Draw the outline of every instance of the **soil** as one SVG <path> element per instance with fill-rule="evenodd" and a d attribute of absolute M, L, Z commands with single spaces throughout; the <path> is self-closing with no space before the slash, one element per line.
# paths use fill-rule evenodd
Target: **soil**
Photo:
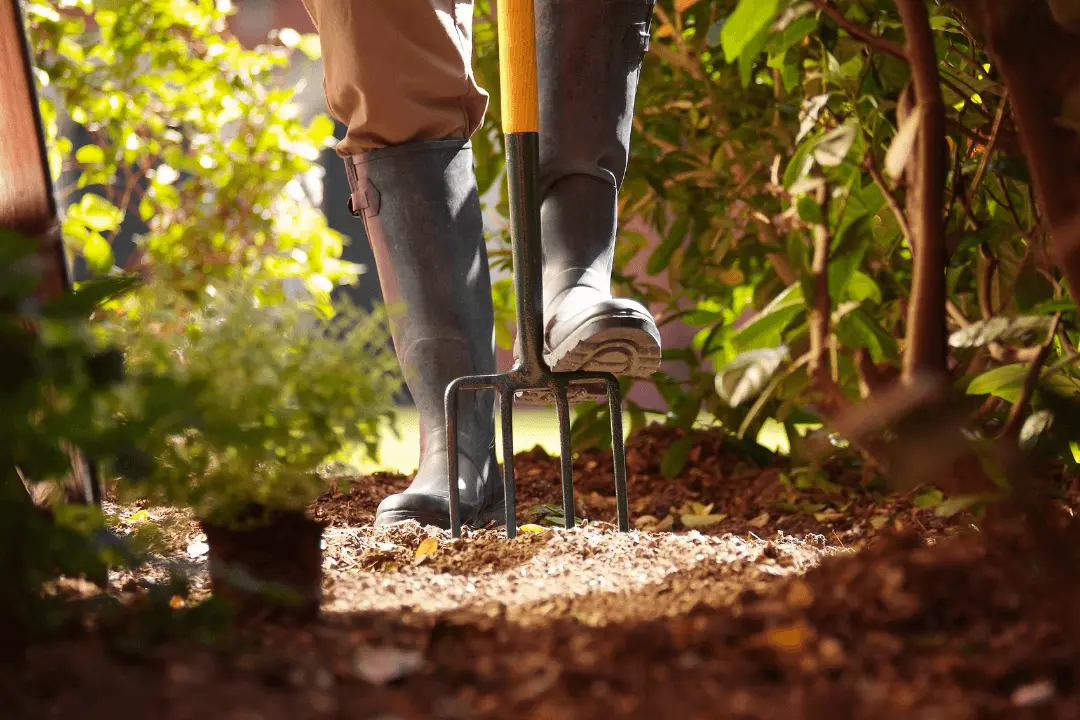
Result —
<path fill-rule="evenodd" d="M 407 486 L 408 477 L 389 475 L 347 479 L 348 492 L 330 491 L 310 508 L 312 517 L 325 523 L 323 618 L 303 628 L 261 624 L 215 645 L 199 644 L 190 629 L 169 639 L 142 642 L 152 597 L 168 590 L 169 568 L 192 572 L 190 591 L 170 597 L 177 617 L 194 617 L 209 604 L 204 538 L 194 520 L 176 509 L 107 506 L 121 532 L 155 540 L 162 556 L 159 564 L 114 576 L 109 594 L 127 613 L 85 609 L 81 628 L 35 646 L 21 669 L 0 672 L 0 718 L 132 718 L 262 720 L 321 718 L 522 718 L 527 719 L 624 718 L 1066 718 L 1079 717 L 1077 583 L 1058 571 L 1080 541 L 1071 514 L 1080 504 L 1075 478 L 1059 478 L 1063 499 L 1048 526 L 1062 542 L 1054 558 L 1017 523 L 980 531 L 963 512 L 939 518 L 922 488 L 891 496 L 861 490 L 861 468 L 837 461 L 810 483 L 777 460 L 758 466 L 716 432 L 695 433 L 685 469 L 675 478 L 662 477 L 659 460 L 681 433 L 653 427 L 628 441 L 628 485 L 636 530 L 616 532 L 610 453 L 585 452 L 574 460 L 577 514 L 589 521 L 571 531 L 549 527 L 543 505 L 559 505 L 559 461 L 536 449 L 516 457 L 520 523 L 533 523 L 512 541 L 493 529 L 472 530 L 456 541 L 446 532 L 410 524 L 374 530 L 369 521 L 384 495 Z M 60 597 L 101 607 L 94 590 L 74 580 L 53 588 Z"/>

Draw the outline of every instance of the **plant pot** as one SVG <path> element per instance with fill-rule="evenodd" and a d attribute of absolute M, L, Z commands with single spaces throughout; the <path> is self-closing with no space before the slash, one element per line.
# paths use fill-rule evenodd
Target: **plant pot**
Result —
<path fill-rule="evenodd" d="M 204 521 L 200 523 L 208 544 L 208 565 L 214 596 L 227 604 L 237 619 L 283 622 L 308 622 L 318 618 L 322 594 L 322 535 L 326 524 L 307 518 L 303 512 L 280 512 L 252 506 L 239 520 L 257 520 L 249 525 L 240 523 L 240 529 Z"/>

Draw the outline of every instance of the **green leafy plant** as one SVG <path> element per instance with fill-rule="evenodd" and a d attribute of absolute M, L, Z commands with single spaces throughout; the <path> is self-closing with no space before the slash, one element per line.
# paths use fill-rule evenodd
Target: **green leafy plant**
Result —
<path fill-rule="evenodd" d="M 64 504 L 66 492 L 85 470 L 83 460 L 108 458 L 113 450 L 138 441 L 141 428 L 117 423 L 105 407 L 116 376 L 108 371 L 113 353 L 97 351 L 85 318 L 101 301 L 131 288 L 130 280 L 116 277 L 87 284 L 81 291 L 42 302 L 35 298 L 40 278 L 37 247 L 23 237 L 0 230 L 0 346 L 4 349 L 0 356 L 0 547 L 0 632 L 5 638 L 1 652 L 19 649 L 21 639 L 48 626 L 55 618 L 40 595 L 43 583 L 61 574 L 101 580 L 109 566 L 122 560 L 102 539 L 106 520 L 97 509 Z"/>
<path fill-rule="evenodd" d="M 965 422 L 979 435 L 1017 437 L 1029 446 L 1048 426 L 1047 390 L 1076 395 L 1076 307 L 1064 278 L 1080 272 L 1071 248 L 1079 193 L 1075 68 L 1080 67 L 1074 32 L 1049 5 L 973 0 L 928 4 L 913 0 L 658 0 L 654 11 L 653 36 L 638 92 L 631 160 L 620 200 L 622 226 L 616 262 L 616 291 L 637 297 L 656 310 L 661 324 L 680 320 L 698 331 L 688 347 L 665 348 L 665 359 L 684 370 L 654 376 L 669 423 L 688 429 L 704 414 L 751 441 L 769 420 L 782 424 L 795 447 L 800 425 L 840 422 L 864 401 L 894 395 L 928 377 L 969 397 Z M 490 9 L 478 2 L 477 71 L 488 88 L 498 84 Z M 595 442 L 607 417 L 599 405 L 579 407 L 575 438 Z M 1039 447 L 1071 464 L 1076 441 L 1052 432 Z M 493 142 L 476 146 L 483 178 L 497 177 L 499 146 Z M 1039 38 L 1059 50 L 1059 62 L 1044 61 Z M 685 461 L 674 447 L 666 468 L 677 475 Z M 658 241 L 644 257 L 643 223 Z M 644 422 L 644 408 L 630 407 L 632 425 Z M 647 272 L 634 278 L 623 270 L 636 262 Z M 885 458 L 865 444 L 856 451 Z"/>
<path fill-rule="evenodd" d="M 396 360 L 387 348 L 384 312 L 366 313 L 343 303 L 330 319 L 295 302 L 264 306 L 249 283 L 209 287 L 208 296 L 177 324 L 175 291 L 164 283 L 152 283 L 152 308 L 135 328 L 128 324 L 105 326 L 101 334 L 124 345 L 130 378 L 117 392 L 117 408 L 130 422 L 143 424 L 150 438 L 139 448 L 146 460 L 117 468 L 124 477 L 121 497 L 135 496 L 193 507 L 199 516 L 220 524 L 234 523 L 250 504 L 277 510 L 302 511 L 327 485 L 317 472 L 330 457 L 359 446 L 374 458 L 382 435 L 393 429 L 392 397 L 400 384 Z M 186 388 L 183 404 L 163 403 L 157 388 L 162 375 Z"/>
<path fill-rule="evenodd" d="M 114 264 L 112 244 L 125 217 L 136 212 L 148 226 L 128 267 L 169 270 L 166 276 L 174 288 L 198 298 L 205 285 L 233 278 L 296 279 L 326 312 L 333 286 L 354 279 L 360 268 L 339 259 L 343 238 L 328 228 L 325 217 L 304 189 L 320 176 L 319 153 L 333 144 L 333 121 L 321 114 L 305 125 L 292 98 L 296 88 L 283 86 L 281 78 L 293 52 L 318 57 L 318 39 L 288 30 L 276 34 L 276 43 L 246 50 L 228 31 L 225 23 L 233 8 L 228 0 L 150 0 L 131 5 L 89 0 L 35 0 L 25 5 L 36 63 L 54 178 L 73 171 L 77 179 L 64 193 L 84 192 L 66 208 L 63 224 L 64 240 L 98 272 L 109 272 Z M 75 149 L 69 139 L 58 135 L 60 119 L 82 126 L 92 142 Z M 257 284 L 263 302 L 285 299 L 280 283 Z"/>

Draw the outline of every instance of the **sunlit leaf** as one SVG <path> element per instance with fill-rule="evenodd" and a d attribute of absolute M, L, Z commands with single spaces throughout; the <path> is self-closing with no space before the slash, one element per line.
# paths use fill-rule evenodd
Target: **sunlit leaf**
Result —
<path fill-rule="evenodd" d="M 844 161 L 850 150 L 857 134 L 857 128 L 851 125 L 843 125 L 826 133 L 814 146 L 813 155 L 815 160 L 824 167 L 836 167 Z"/>
<path fill-rule="evenodd" d="M 921 109 L 914 109 L 902 122 L 886 154 L 884 163 L 886 174 L 894 180 L 899 179 L 904 172 L 913 151 L 916 139 L 923 115 Z"/>
<path fill-rule="evenodd" d="M 980 347 L 996 342 L 1016 344 L 1040 342 L 1044 340 L 1052 322 L 1052 318 L 1045 316 L 1024 316 L 1011 318 L 998 316 L 976 322 L 951 334 L 949 338 L 950 346 L 960 348 Z"/>
<path fill-rule="evenodd" d="M 775 348 L 765 348 L 742 353 L 717 372 L 715 382 L 716 391 L 729 406 L 736 407 L 757 396 L 761 392 L 790 355 L 788 348 L 783 346 Z"/>
<path fill-rule="evenodd" d="M 779 0 L 740 0 L 739 4 L 721 28 L 720 37 L 726 61 L 730 63 L 739 58 L 746 46 L 776 18 L 779 8 Z"/>

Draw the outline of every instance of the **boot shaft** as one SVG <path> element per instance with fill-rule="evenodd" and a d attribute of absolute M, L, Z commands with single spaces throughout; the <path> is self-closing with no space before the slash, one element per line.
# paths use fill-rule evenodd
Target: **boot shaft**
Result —
<path fill-rule="evenodd" d="M 609 295 L 615 235 L 617 228 L 617 196 L 626 172 L 636 95 L 641 66 L 648 47 L 654 0 L 536 0 L 538 68 L 540 103 L 540 165 L 541 219 L 544 242 L 544 295 L 546 308 L 563 292 L 577 285 L 587 285 Z"/>
<path fill-rule="evenodd" d="M 350 210 L 362 219 L 374 255 L 384 300 L 390 311 L 394 347 L 421 420 L 422 453 L 431 445 L 440 446 L 445 429 L 444 395 L 446 386 L 457 377 L 495 372 L 493 309 L 488 261 L 470 143 L 461 139 L 406 144 L 353 155 L 345 159 L 351 189 Z M 463 396 L 459 421 L 464 431 L 486 447 L 489 428 L 493 434 L 494 392 L 487 391 Z"/>

